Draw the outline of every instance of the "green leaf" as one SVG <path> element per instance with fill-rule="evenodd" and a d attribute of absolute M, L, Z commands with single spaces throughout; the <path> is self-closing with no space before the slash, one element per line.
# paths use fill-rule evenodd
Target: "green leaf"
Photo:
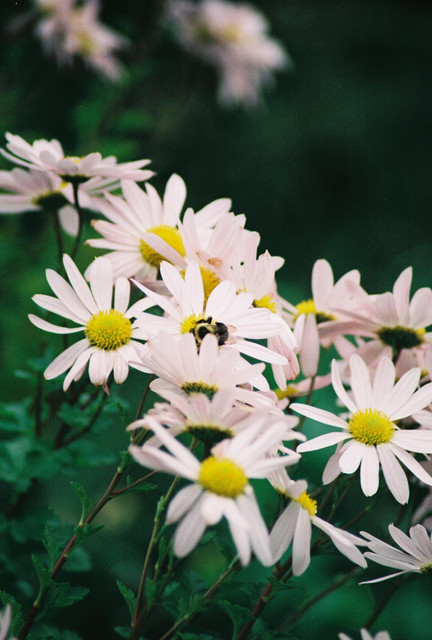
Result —
<path fill-rule="evenodd" d="M 119 580 L 117 580 L 117 586 L 127 605 L 129 610 L 130 615 L 132 620 L 134 615 L 136 603 L 136 597 L 134 592 L 130 588 L 125 585 Z"/>
<path fill-rule="evenodd" d="M 88 496 L 87 492 L 83 484 L 75 481 L 71 481 L 70 483 L 72 487 L 77 493 L 81 503 L 82 510 L 80 522 L 84 520 L 85 515 L 90 505 L 90 500 Z"/>
<path fill-rule="evenodd" d="M 202 610 L 206 607 L 206 602 L 202 596 L 197 594 L 195 594 L 186 599 L 180 599 L 178 603 L 177 608 L 178 617 L 180 618 L 187 614 L 190 615 L 198 612 Z"/>
<path fill-rule="evenodd" d="M 59 583 L 55 583 L 51 589 L 52 599 L 52 603 L 54 607 L 59 608 L 70 606 L 84 598 L 89 592 L 89 588 L 78 586 L 73 586 L 67 582 L 63 582 Z"/>
<path fill-rule="evenodd" d="M 47 552 L 49 560 L 49 571 L 51 572 L 55 564 L 58 553 L 58 547 L 56 543 L 53 535 L 48 526 L 46 526 L 44 532 L 44 536 L 43 543 Z"/>
<path fill-rule="evenodd" d="M 40 587 L 42 591 L 48 587 L 51 582 L 50 572 L 39 557 L 34 554 L 30 557 L 36 570 L 39 579 Z"/>

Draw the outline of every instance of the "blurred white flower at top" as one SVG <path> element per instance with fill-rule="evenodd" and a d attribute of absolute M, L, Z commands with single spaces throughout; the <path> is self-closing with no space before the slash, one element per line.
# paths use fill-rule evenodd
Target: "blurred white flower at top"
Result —
<path fill-rule="evenodd" d="M 290 58 L 279 43 L 268 35 L 268 23 L 264 16 L 250 5 L 241 3 L 236 4 L 219 0 L 206 0 L 196 3 L 186 0 L 173 0 L 168 4 L 167 17 L 176 38 L 184 49 L 215 66 L 220 76 L 220 83 L 218 92 L 220 101 L 225 104 L 236 103 L 252 106 L 259 102 L 262 86 L 272 80 L 272 73 L 290 65 Z"/>
<path fill-rule="evenodd" d="M 36 34 L 42 41 L 47 53 L 54 54 L 60 64 L 69 64 L 75 56 L 82 58 L 87 65 L 111 80 L 116 80 L 121 76 L 123 69 L 113 54 L 127 44 L 127 39 L 101 23 L 98 17 L 100 3 L 96 0 L 89 0 L 80 6 L 76 5 L 76 0 L 36 0 L 36 4 L 40 10 L 43 16 L 36 26 Z"/>

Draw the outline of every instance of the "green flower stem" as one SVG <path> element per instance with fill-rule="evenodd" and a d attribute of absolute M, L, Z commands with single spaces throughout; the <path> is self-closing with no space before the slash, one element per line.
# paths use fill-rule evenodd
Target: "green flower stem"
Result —
<path fill-rule="evenodd" d="M 141 626 L 147 613 L 147 607 L 145 606 L 141 609 L 146 581 L 149 569 L 149 565 L 151 557 L 158 535 L 160 524 L 160 519 L 180 477 L 175 476 L 165 496 L 159 499 L 156 510 L 153 527 L 150 540 L 145 557 L 139 586 L 137 594 L 136 605 L 131 628 L 130 640 L 138 639 Z"/>
<path fill-rule="evenodd" d="M 240 570 L 240 564 L 236 555 L 226 569 L 203 595 L 203 601 L 208 602 L 217 592 L 223 581 L 235 570 Z M 195 611 L 191 611 L 183 615 L 159 640 L 168 640 L 173 634 L 177 632 L 179 628 L 185 624 L 190 622 L 199 612 Z"/>
<path fill-rule="evenodd" d="M 331 593 L 352 580 L 360 573 L 361 569 L 357 567 L 352 570 L 352 571 L 336 580 L 330 585 L 300 607 L 283 623 L 277 628 L 278 632 L 284 631 L 307 611 L 312 607 Z"/>
<path fill-rule="evenodd" d="M 147 397 L 150 390 L 150 386 L 151 382 L 156 378 L 155 374 L 151 374 L 148 379 L 147 383 L 142 394 L 139 405 L 137 410 L 136 417 L 137 421 L 139 419 L 143 410 Z"/>

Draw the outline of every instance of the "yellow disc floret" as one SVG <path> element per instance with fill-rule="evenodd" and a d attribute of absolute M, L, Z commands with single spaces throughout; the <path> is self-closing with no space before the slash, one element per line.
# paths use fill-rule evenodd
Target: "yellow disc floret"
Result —
<path fill-rule="evenodd" d="M 193 314 L 189 316 L 188 316 L 181 322 L 180 329 L 181 333 L 186 333 L 193 332 L 196 326 L 199 322 L 199 321 L 203 320 L 203 316 L 197 316 Z"/>
<path fill-rule="evenodd" d="M 159 225 L 147 229 L 147 232 L 155 234 L 164 240 L 167 244 L 178 252 L 181 256 L 185 257 L 185 250 L 181 236 L 181 235 L 178 229 L 169 225 Z M 167 259 L 164 256 L 160 254 L 147 244 L 144 240 L 140 240 L 139 246 L 139 250 L 144 261 L 153 266 L 159 268 L 162 261 Z"/>
<path fill-rule="evenodd" d="M 210 457 L 202 462 L 198 479 L 204 489 L 221 496 L 231 498 L 236 498 L 242 494 L 248 482 L 247 478 L 242 468 L 232 460 L 228 459 L 219 459 L 214 457 Z"/>
<path fill-rule="evenodd" d="M 309 494 L 305 490 L 299 497 L 294 500 L 302 507 L 302 508 L 306 510 L 311 517 L 316 515 L 317 509 L 317 501 L 311 498 Z"/>
<path fill-rule="evenodd" d="M 269 309 L 273 313 L 277 313 L 277 309 L 275 301 L 272 293 L 268 293 L 259 299 L 254 299 L 253 306 L 257 308 L 265 308 Z"/>
<path fill-rule="evenodd" d="M 354 439 L 367 445 L 373 446 L 390 442 L 393 436 L 395 429 L 395 425 L 385 413 L 379 410 L 367 408 L 356 412 L 351 418 L 348 424 L 348 429 Z"/>
<path fill-rule="evenodd" d="M 296 305 L 297 313 L 293 319 L 297 319 L 301 314 L 313 314 L 316 316 L 316 320 L 318 324 L 322 322 L 328 321 L 335 320 L 335 317 L 325 312 L 317 310 L 315 303 L 313 299 L 309 299 L 301 302 Z"/>
<path fill-rule="evenodd" d="M 85 331 L 85 335 L 92 345 L 100 349 L 110 351 L 116 350 L 130 341 L 132 334 L 132 326 L 130 320 L 119 311 L 111 309 L 108 311 L 100 311 L 92 316 L 88 322 Z"/>

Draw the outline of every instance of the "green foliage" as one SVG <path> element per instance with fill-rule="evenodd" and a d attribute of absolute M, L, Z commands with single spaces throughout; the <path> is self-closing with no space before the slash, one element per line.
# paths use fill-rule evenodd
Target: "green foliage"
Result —
<path fill-rule="evenodd" d="M 119 580 L 117 580 L 116 584 L 128 607 L 131 619 L 132 620 L 134 614 L 136 603 L 136 597 L 133 591 L 125 585 Z M 130 628 L 129 631 L 130 633 Z"/>

